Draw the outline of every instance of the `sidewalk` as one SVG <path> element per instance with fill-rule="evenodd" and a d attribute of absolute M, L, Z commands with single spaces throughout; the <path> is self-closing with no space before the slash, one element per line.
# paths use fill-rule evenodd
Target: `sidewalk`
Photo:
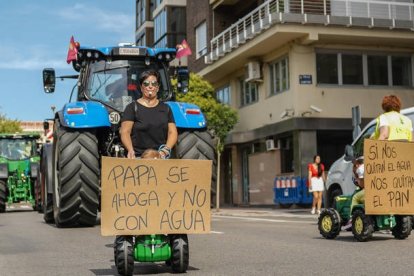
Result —
<path fill-rule="evenodd" d="M 218 210 L 214 208 L 212 210 L 212 216 L 229 216 L 250 217 L 285 217 L 308 218 L 316 218 L 319 216 L 310 214 L 310 208 L 305 208 L 293 207 L 285 209 L 276 206 L 272 207 L 223 207 Z"/>

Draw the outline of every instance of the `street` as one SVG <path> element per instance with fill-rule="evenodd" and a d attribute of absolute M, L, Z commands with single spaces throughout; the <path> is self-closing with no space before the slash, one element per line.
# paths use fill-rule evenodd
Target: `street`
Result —
<path fill-rule="evenodd" d="M 193 275 L 357 275 L 414 275 L 414 236 L 404 240 L 395 240 L 391 234 L 375 232 L 372 240 L 364 243 L 355 241 L 351 232 L 342 232 L 336 240 L 326 240 L 321 237 L 317 229 L 317 218 L 306 209 L 223 209 L 219 212 L 213 211 L 212 224 L 212 233 L 208 235 L 189 235 L 190 255 L 190 266 L 186 274 Z M 114 263 L 112 244 L 113 237 L 101 237 L 99 224 L 92 228 L 76 228 L 58 229 L 53 225 L 44 224 L 42 215 L 31 211 L 12 211 L 0 215 L 0 275 L 118 275 Z M 135 275 L 144 274 L 172 274 L 171 270 L 163 264 L 135 263 Z"/>

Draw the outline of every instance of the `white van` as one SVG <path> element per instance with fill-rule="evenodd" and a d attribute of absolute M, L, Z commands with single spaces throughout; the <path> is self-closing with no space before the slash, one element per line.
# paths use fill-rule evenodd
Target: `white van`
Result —
<path fill-rule="evenodd" d="M 334 162 L 330 168 L 325 185 L 324 204 L 325 207 L 334 207 L 334 197 L 342 194 L 347 195 L 354 193 L 355 187 L 352 181 L 352 163 L 344 160 L 344 155 Z M 363 143 L 365 138 L 369 138 L 375 130 L 376 121 L 375 119 L 369 122 L 366 127 L 362 130 L 360 134 L 352 143 L 353 149 L 356 156 L 360 156 L 363 155 Z M 414 126 L 414 107 L 401 110 L 401 114 L 403 114 L 410 118 Z"/>

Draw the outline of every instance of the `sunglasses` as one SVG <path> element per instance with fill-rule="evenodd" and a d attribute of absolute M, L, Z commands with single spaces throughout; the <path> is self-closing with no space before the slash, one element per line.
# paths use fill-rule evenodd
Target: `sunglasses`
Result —
<path fill-rule="evenodd" d="M 156 81 L 143 81 L 143 86 L 146 87 L 150 86 L 150 85 L 154 87 L 158 87 L 159 85 L 160 84 Z"/>

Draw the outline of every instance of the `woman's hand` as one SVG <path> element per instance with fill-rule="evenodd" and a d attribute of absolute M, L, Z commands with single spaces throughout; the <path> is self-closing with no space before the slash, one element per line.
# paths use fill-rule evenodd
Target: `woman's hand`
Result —
<path fill-rule="evenodd" d="M 135 154 L 134 150 L 130 150 L 129 152 L 128 150 L 127 158 L 131 159 L 135 159 L 136 157 L 135 158 Z"/>
<path fill-rule="evenodd" d="M 166 153 L 163 151 L 159 151 L 159 152 L 161 159 L 166 159 Z"/>

